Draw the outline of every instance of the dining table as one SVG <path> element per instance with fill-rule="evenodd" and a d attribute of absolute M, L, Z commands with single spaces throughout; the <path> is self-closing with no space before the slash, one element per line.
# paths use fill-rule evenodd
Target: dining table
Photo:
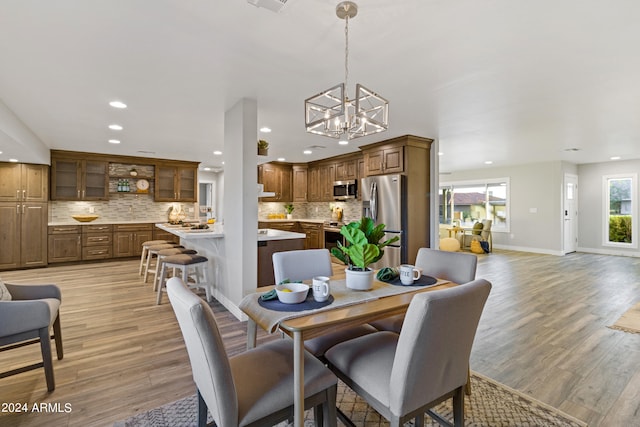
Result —
<path fill-rule="evenodd" d="M 343 329 L 396 315 L 405 314 L 413 296 L 419 293 L 456 286 L 458 284 L 445 280 L 430 277 L 432 284 L 426 285 L 401 285 L 379 281 L 374 277 L 372 289 L 365 291 L 353 290 L 346 287 L 345 280 L 345 273 L 341 272 L 330 277 L 331 296 L 328 302 L 321 307 L 313 304 L 314 308 L 306 309 L 293 303 L 290 311 L 277 311 L 269 308 L 259 299 L 262 295 L 272 290 L 274 286 L 262 287 L 256 292 L 246 295 L 242 300 L 239 307 L 248 316 L 247 329 L 247 349 L 255 347 L 258 326 L 271 333 L 280 332 L 293 339 L 294 399 L 294 427 L 304 426 L 304 341 L 316 337 Z M 310 295 L 307 302 L 313 299 Z"/>

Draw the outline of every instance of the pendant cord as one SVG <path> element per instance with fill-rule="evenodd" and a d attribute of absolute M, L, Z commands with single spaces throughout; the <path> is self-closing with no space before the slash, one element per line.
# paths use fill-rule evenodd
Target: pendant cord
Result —
<path fill-rule="evenodd" d="M 348 99 L 348 78 L 349 74 L 348 67 L 348 55 L 349 51 L 348 36 L 348 28 L 349 18 L 348 13 L 345 19 L 345 83 L 344 81 L 345 87 L 345 99 Z"/>

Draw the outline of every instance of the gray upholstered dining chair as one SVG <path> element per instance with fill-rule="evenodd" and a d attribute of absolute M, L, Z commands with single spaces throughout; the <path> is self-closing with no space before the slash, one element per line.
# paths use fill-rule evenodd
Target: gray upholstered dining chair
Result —
<path fill-rule="evenodd" d="M 464 387 L 467 381 L 467 371 L 469 358 L 480 317 L 492 285 L 482 278 L 459 286 L 418 294 L 413 297 L 406 314 L 406 322 L 400 334 L 387 331 L 381 331 L 338 344 L 324 353 L 329 366 L 341 380 L 367 401 L 373 408 L 390 421 L 391 427 L 397 427 L 414 418 L 416 426 L 423 426 L 425 412 L 441 422 L 441 417 L 430 409 L 444 401 L 453 398 L 454 426 L 464 426 Z M 349 421 L 340 414 L 342 420 L 349 426 Z"/>
<path fill-rule="evenodd" d="M 312 249 L 310 250 L 297 250 L 281 252 L 277 252 L 272 255 L 274 270 L 275 283 L 279 284 L 285 279 L 292 281 L 296 281 L 309 280 L 316 276 L 332 276 L 332 270 L 330 252 L 326 249 Z M 322 358 L 326 350 L 336 344 L 350 339 L 378 331 L 372 325 L 364 324 L 343 329 L 305 341 L 305 348 L 317 357 Z"/>
<path fill-rule="evenodd" d="M 0 300 L 0 351 L 5 351 L 31 344 L 40 343 L 42 358 L 42 362 L 0 373 L 0 378 L 2 378 L 43 367 L 48 391 L 54 391 L 55 385 L 51 347 L 51 338 L 54 338 L 58 361 L 63 359 L 63 349 L 59 311 L 61 300 L 61 293 L 59 288 L 54 284 L 31 285 L 22 285 L 5 283 L 6 288 L 12 300 Z M 50 329 L 53 329 L 54 336 L 50 336 Z"/>
<path fill-rule="evenodd" d="M 475 280 L 477 264 L 477 257 L 473 254 L 457 252 L 450 252 L 427 248 L 420 248 L 417 255 L 415 264 L 417 268 L 422 269 L 422 274 L 451 281 L 458 284 L 466 283 Z M 405 315 L 399 315 L 376 321 L 370 323 L 378 330 L 385 330 L 400 333 Z"/>
<path fill-rule="evenodd" d="M 184 338 L 198 395 L 198 426 L 205 426 L 208 408 L 217 426 L 256 426 L 273 425 L 293 417 L 294 358 L 292 342 L 288 340 L 279 340 L 265 344 L 232 357 L 228 357 L 211 308 L 188 288 L 180 278 L 174 277 L 167 282 L 167 292 Z M 305 409 L 314 408 L 316 426 L 322 424 L 333 427 L 337 425 L 336 408 L 337 378 L 317 359 L 305 351 L 304 364 Z"/>

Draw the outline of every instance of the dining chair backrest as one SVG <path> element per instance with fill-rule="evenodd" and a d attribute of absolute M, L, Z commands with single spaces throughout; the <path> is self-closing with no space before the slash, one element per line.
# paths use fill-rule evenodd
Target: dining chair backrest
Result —
<path fill-rule="evenodd" d="M 415 264 L 417 268 L 422 269 L 422 274 L 451 281 L 458 284 L 468 283 L 476 278 L 477 258 L 474 254 L 455 252 L 450 252 L 427 248 L 420 248 L 417 255 Z"/>
<path fill-rule="evenodd" d="M 332 276 L 332 271 L 330 254 L 327 249 L 310 249 L 306 250 L 297 250 L 281 252 L 276 252 L 272 256 L 275 284 L 278 284 L 287 279 L 291 281 L 298 281 L 311 279 L 315 276 Z"/>
<path fill-rule="evenodd" d="M 466 284 L 442 290 L 418 294 L 413 297 L 405 317 L 405 322 L 399 337 L 391 371 L 390 398 L 390 409 L 393 414 L 404 414 L 466 384 L 469 359 L 477 327 L 492 284 L 482 278 Z"/>
<path fill-rule="evenodd" d="M 228 357 L 211 308 L 200 298 L 196 295 L 178 278 L 174 277 L 167 282 L 167 292 L 184 338 L 192 369 L 193 378 L 199 391 L 215 419 L 216 424 L 222 426 L 238 426 L 238 404 L 235 386 Z"/>

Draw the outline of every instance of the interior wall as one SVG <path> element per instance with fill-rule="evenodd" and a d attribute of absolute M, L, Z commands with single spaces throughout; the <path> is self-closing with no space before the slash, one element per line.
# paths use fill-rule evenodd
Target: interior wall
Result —
<path fill-rule="evenodd" d="M 570 167 L 560 161 L 501 167 L 490 166 L 480 169 L 454 172 L 440 177 L 440 183 L 447 182 L 472 181 L 499 178 L 509 178 L 510 182 L 509 191 L 509 205 L 510 227 L 509 232 L 492 231 L 493 243 L 495 248 L 500 248 L 562 255 L 562 194 L 564 170 Z"/>
<path fill-rule="evenodd" d="M 0 151 L 2 151 L 2 160 L 7 162 L 9 158 L 14 158 L 23 163 L 50 164 L 50 153 L 49 149 L 9 108 L 9 107 L 0 100 Z"/>
<path fill-rule="evenodd" d="M 638 173 L 640 169 L 640 160 L 631 160 L 627 161 L 619 161 L 578 165 L 578 180 L 579 214 L 578 251 L 617 255 L 640 256 L 640 252 L 638 249 L 603 246 L 604 201 L 602 176 L 608 175 L 632 173 Z M 636 201 L 640 200 L 640 189 L 636 188 L 634 193 Z"/>

